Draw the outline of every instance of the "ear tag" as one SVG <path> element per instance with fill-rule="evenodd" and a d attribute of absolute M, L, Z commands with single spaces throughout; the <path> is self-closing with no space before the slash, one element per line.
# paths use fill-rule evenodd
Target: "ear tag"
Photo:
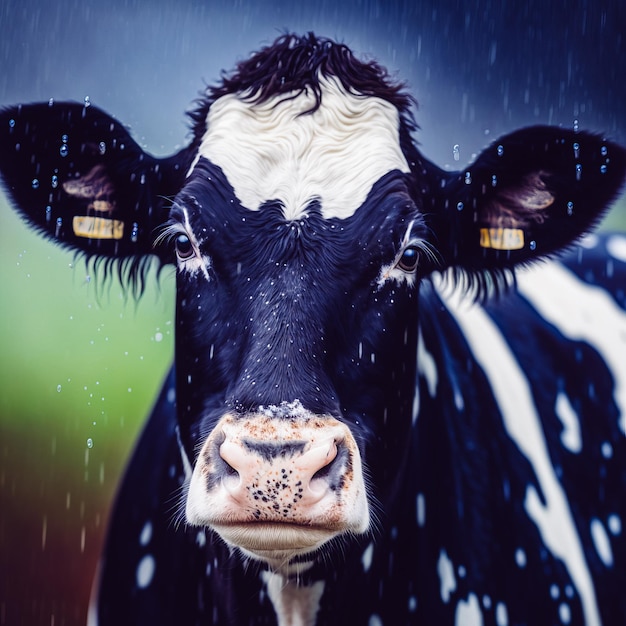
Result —
<path fill-rule="evenodd" d="M 506 228 L 480 228 L 480 246 L 484 248 L 489 248 L 497 250 L 518 250 L 524 248 L 524 233 L 522 229 Z"/>
<path fill-rule="evenodd" d="M 123 238 L 124 225 L 123 221 L 99 217 L 85 216 L 74 216 L 72 224 L 74 233 L 77 237 L 83 237 L 91 239 L 113 239 L 118 240 Z"/>

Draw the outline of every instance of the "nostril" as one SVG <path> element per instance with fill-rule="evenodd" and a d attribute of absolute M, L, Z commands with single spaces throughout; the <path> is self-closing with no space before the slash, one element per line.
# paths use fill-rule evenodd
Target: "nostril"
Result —
<path fill-rule="evenodd" d="M 245 455 L 240 446 L 226 439 L 219 447 L 216 457 L 216 465 L 219 473 L 223 481 L 225 480 L 231 483 L 236 479 L 238 484 L 241 478 L 240 473 L 245 467 Z"/>
<path fill-rule="evenodd" d="M 224 461 L 223 457 L 221 458 L 222 464 L 221 462 L 223 472 L 227 477 L 234 476 L 238 476 L 239 474 L 235 468 L 233 467 L 225 460 Z"/>
<path fill-rule="evenodd" d="M 341 441 L 332 441 L 324 457 L 320 459 L 323 464 L 312 475 L 310 481 L 310 486 L 313 491 L 321 491 L 329 488 L 333 490 L 337 488 L 342 466 L 346 451 L 344 446 Z"/>

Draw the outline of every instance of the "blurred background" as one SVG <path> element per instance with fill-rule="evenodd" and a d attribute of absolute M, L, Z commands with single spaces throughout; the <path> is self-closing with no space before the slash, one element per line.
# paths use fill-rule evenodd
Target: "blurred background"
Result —
<path fill-rule="evenodd" d="M 311 31 L 343 41 L 360 55 L 375 58 L 407 82 L 418 101 L 419 140 L 424 154 L 441 166 L 461 170 L 487 143 L 520 126 L 545 123 L 596 131 L 626 145 L 626 4 L 620 1 L 528 0 L 524 2 L 468 1 L 318 0 L 314 2 L 231 0 L 79 0 L 4 0 L 0 5 L 0 106 L 23 102 L 88 98 L 130 127 L 137 142 L 154 155 L 170 155 L 188 139 L 186 112 L 204 85 L 218 80 L 221 72 L 285 31 Z M 100 286 L 80 260 L 31 234 L 10 209 L 4 192 L 0 195 L 0 625 L 59 626 L 85 623 L 91 585 L 116 484 L 173 356 L 174 272 L 166 270 L 158 281 L 155 275 L 139 304 L 126 297 L 118 282 Z M 626 229 L 626 204 L 622 198 L 603 226 Z"/>

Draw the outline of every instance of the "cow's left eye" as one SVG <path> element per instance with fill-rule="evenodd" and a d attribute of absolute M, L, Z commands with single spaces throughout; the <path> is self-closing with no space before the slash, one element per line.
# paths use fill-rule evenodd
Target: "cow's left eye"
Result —
<path fill-rule="evenodd" d="M 182 262 L 191 258 L 195 255 L 195 251 L 193 246 L 188 236 L 184 234 L 180 234 L 176 239 L 176 252 L 178 257 Z"/>
<path fill-rule="evenodd" d="M 414 271 L 417 267 L 419 259 L 419 252 L 417 248 L 413 246 L 409 246 L 404 250 L 397 263 L 397 267 L 405 272 L 410 273 Z"/>

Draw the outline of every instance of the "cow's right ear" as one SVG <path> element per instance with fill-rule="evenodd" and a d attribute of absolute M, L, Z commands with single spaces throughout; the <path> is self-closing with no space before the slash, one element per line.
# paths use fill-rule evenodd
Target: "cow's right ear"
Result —
<path fill-rule="evenodd" d="M 6 188 L 18 211 L 30 225 L 50 239 L 68 248 L 93 256 L 121 259 L 139 259 L 145 255 L 159 253 L 152 249 L 157 227 L 167 219 L 166 211 L 173 197 L 181 187 L 189 164 L 188 149 L 168 158 L 154 158 L 143 151 L 120 123 L 93 105 L 51 102 L 6 108 L 0 111 L 0 171 Z"/>
<path fill-rule="evenodd" d="M 425 213 L 443 269 L 450 267 L 475 277 L 501 275 L 515 268 L 555 254 L 571 245 L 595 226 L 622 188 L 626 175 L 626 150 L 596 135 L 553 127 L 537 126 L 519 130 L 501 138 L 481 153 L 473 164 L 463 171 L 447 173 L 426 162 L 422 164 L 430 184 L 430 203 L 425 206 Z"/>

